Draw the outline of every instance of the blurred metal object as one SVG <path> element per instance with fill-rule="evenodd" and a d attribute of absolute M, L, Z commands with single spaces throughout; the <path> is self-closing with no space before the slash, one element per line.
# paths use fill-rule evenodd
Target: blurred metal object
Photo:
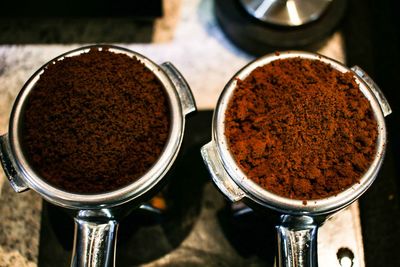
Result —
<path fill-rule="evenodd" d="M 281 26 L 299 26 L 316 20 L 321 17 L 321 16 L 333 0 L 240 0 L 240 2 L 248 13 L 259 20 L 269 23 Z"/>

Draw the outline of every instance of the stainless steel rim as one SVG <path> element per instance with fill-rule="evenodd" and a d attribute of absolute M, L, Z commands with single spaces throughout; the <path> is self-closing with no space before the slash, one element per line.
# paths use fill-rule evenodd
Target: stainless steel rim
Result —
<path fill-rule="evenodd" d="M 267 64 L 274 60 L 297 57 L 325 62 L 341 72 L 352 72 L 349 68 L 334 60 L 320 55 L 306 52 L 290 51 L 278 54 L 270 54 L 260 58 L 250 63 L 238 72 L 228 83 L 225 87 L 218 101 L 213 120 L 213 140 L 215 141 L 218 153 L 225 169 L 234 182 L 245 192 L 247 197 L 253 201 L 263 206 L 285 213 L 302 215 L 307 214 L 326 214 L 337 210 L 351 203 L 359 197 L 373 182 L 378 172 L 383 160 L 386 142 L 386 128 L 383 113 L 377 100 L 367 84 L 353 72 L 363 94 L 369 100 L 378 124 L 378 135 L 376 155 L 368 171 L 364 174 L 359 183 L 355 184 L 351 187 L 335 196 L 317 200 L 309 200 L 305 206 L 302 200 L 295 200 L 282 197 L 265 190 L 248 178 L 246 176 L 236 163 L 229 151 L 227 141 L 224 134 L 224 127 L 225 111 L 235 88 L 237 83 L 237 78 L 242 80 L 246 77 L 256 68 Z"/>
<path fill-rule="evenodd" d="M 141 196 L 155 186 L 163 177 L 170 168 L 178 153 L 183 137 L 184 122 L 184 117 L 178 94 L 172 82 L 161 68 L 149 59 L 142 55 L 124 48 L 108 45 L 91 45 L 72 50 L 57 57 L 42 66 L 25 84 L 16 99 L 10 116 L 9 135 L 10 148 L 20 171 L 24 178 L 28 186 L 37 192 L 50 202 L 64 207 L 80 209 L 105 208 L 119 205 Z M 59 189 L 47 183 L 36 174 L 28 162 L 22 151 L 19 139 L 21 126 L 21 116 L 24 104 L 30 92 L 48 64 L 64 58 L 78 55 L 87 52 L 92 48 L 105 49 L 115 53 L 122 53 L 136 58 L 142 62 L 145 66 L 155 74 L 163 85 L 167 94 L 170 106 L 171 125 L 170 134 L 165 148 L 157 162 L 138 180 L 129 185 L 117 190 L 105 193 L 97 194 L 82 194 L 70 193 Z"/>

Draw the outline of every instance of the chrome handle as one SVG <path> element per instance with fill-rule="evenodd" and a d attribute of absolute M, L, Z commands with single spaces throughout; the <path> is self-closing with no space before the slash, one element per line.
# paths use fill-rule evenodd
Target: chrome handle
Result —
<path fill-rule="evenodd" d="M 212 178 L 214 182 L 222 193 L 232 202 L 237 202 L 245 197 L 245 192 L 236 185 L 229 176 L 224 168 L 220 159 L 216 151 L 214 143 L 210 142 L 201 148 L 201 154 L 203 158 L 205 164 L 210 173 Z"/>
<path fill-rule="evenodd" d="M 12 158 L 12 154 L 9 145 L 8 135 L 6 134 L 1 136 L 0 137 L 0 158 L 1 164 L 8 179 L 13 189 L 18 193 L 25 191 L 29 189 L 22 177 L 21 179 L 20 175 L 15 166 L 16 166 Z"/>
<path fill-rule="evenodd" d="M 317 239 L 318 225 L 314 223 L 312 218 L 306 216 L 294 217 L 287 215 L 283 215 L 284 219 L 281 223 L 281 225 L 276 226 L 278 241 L 278 267 L 318 267 L 317 252 Z"/>
<path fill-rule="evenodd" d="M 75 218 L 75 230 L 74 245 L 71 264 L 72 267 L 110 267 L 115 265 L 116 236 L 118 228 L 118 224 L 109 211 L 110 210 L 81 210 Z"/>
<path fill-rule="evenodd" d="M 187 82 L 182 75 L 173 64 L 169 62 L 166 62 L 161 64 L 161 68 L 165 71 L 167 75 L 171 80 L 177 90 L 180 99 L 182 104 L 182 107 L 184 115 L 186 115 L 192 112 L 196 111 L 196 106 L 194 98 L 189 86 Z"/>
<path fill-rule="evenodd" d="M 391 114 L 392 110 L 386 98 L 380 88 L 364 70 L 358 66 L 354 66 L 350 69 L 354 72 L 368 85 L 372 92 L 375 96 L 376 97 L 381 108 L 384 116 L 385 117 Z"/>

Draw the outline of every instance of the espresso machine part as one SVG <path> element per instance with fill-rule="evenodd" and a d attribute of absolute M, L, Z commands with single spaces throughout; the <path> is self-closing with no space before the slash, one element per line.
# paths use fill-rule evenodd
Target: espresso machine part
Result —
<path fill-rule="evenodd" d="M 317 51 L 334 32 L 345 14 L 347 4 L 347 0 L 215 0 L 215 14 L 218 22 L 222 30 L 231 41 L 240 48 L 253 55 L 260 56 L 279 50 L 290 50 L 292 49 L 310 51 Z"/>
<path fill-rule="evenodd" d="M 46 200 L 55 205 L 65 208 L 74 216 L 75 226 L 75 239 L 71 266 L 114 266 L 115 260 L 116 237 L 118 226 L 118 220 L 133 209 L 138 208 L 153 194 L 157 192 L 163 179 L 173 164 L 178 154 L 184 135 L 186 115 L 196 110 L 194 99 L 187 82 L 174 66 L 168 62 L 158 65 L 142 55 L 121 47 L 106 45 L 93 45 L 76 49 L 61 55 L 41 67 L 26 83 L 15 100 L 10 118 L 8 133 L 0 137 L 0 159 L 4 170 L 11 185 L 16 192 L 22 192 L 29 189 L 36 191 Z M 37 174 L 24 154 L 21 142 L 21 130 L 23 126 L 23 110 L 30 93 L 34 90 L 36 84 L 47 65 L 67 57 L 76 56 L 91 49 L 105 49 L 114 53 L 122 53 L 139 60 L 157 77 L 163 86 L 170 106 L 171 126 L 169 136 L 163 151 L 159 158 L 151 168 L 136 181 L 122 188 L 109 192 L 94 194 L 83 194 L 66 192 L 49 184 Z"/>
<path fill-rule="evenodd" d="M 262 21 L 273 24 L 283 26 L 299 26 L 319 19 L 328 7 L 332 0 L 239 0 L 247 12 L 254 17 Z"/>
<path fill-rule="evenodd" d="M 318 266 L 317 257 L 317 238 L 318 228 L 328 218 L 338 211 L 346 207 L 355 201 L 368 189 L 375 179 L 382 164 L 386 147 L 386 129 L 384 117 L 391 113 L 391 109 L 386 99 L 380 89 L 362 69 L 356 66 L 350 69 L 335 60 L 313 53 L 292 51 L 266 55 L 250 63 L 233 76 L 224 89 L 219 99 L 214 113 L 212 129 L 212 141 L 201 148 L 201 154 L 214 182 L 218 188 L 231 202 L 236 203 L 242 201 L 260 211 L 275 214 L 277 219 L 276 227 L 278 242 L 278 267 L 293 267 Z M 238 80 L 244 80 L 252 71 L 258 67 L 266 65 L 275 60 L 290 58 L 299 58 L 322 61 L 340 72 L 352 72 L 361 91 L 369 101 L 378 125 L 378 135 L 375 156 L 369 168 L 358 183 L 334 196 L 327 197 L 322 199 L 308 201 L 306 206 L 302 200 L 289 199 L 272 193 L 262 188 L 247 177 L 237 164 L 230 153 L 224 131 L 225 112 L 235 89 Z"/>

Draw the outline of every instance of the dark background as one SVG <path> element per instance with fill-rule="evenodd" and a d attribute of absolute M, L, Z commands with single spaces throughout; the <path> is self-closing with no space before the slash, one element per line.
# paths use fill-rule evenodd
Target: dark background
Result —
<path fill-rule="evenodd" d="M 63 0 L 59 1 L 47 0 L 32 1 L 28 0 L 9 0 L 1 2 L 0 15 L 0 44 L 58 43 L 102 43 L 113 42 L 122 43 L 139 42 L 143 43 L 151 41 L 154 23 L 155 19 L 163 15 L 162 0 L 147 0 L 143 1 L 131 0 Z"/>
<path fill-rule="evenodd" d="M 382 89 L 391 104 L 393 112 L 387 119 L 389 134 L 389 145 L 384 165 L 375 183 L 360 200 L 360 205 L 365 257 L 367 267 L 378 266 L 400 266 L 400 255 L 397 242 L 400 237 L 400 208 L 399 191 L 400 149 L 400 119 L 399 95 L 400 75 L 400 56 L 399 52 L 400 44 L 400 30 L 398 26 L 398 16 L 397 1 L 356 0 L 349 0 L 346 14 L 343 21 L 339 26 L 344 35 L 347 62 L 349 66 L 358 65 L 364 69 Z M 100 0 L 94 1 L 55 1 L 45 0 L 39 1 L 16 0 L 2 2 L 0 10 L 0 44 L 53 43 L 123 42 L 150 42 L 155 18 L 162 16 L 162 0 L 130 1 L 115 0 L 111 1 Z"/>
<path fill-rule="evenodd" d="M 400 109 L 399 105 L 400 101 L 399 87 L 400 81 L 400 56 L 399 52 L 400 46 L 400 28 L 396 27 L 398 18 L 398 1 L 350 0 L 348 8 L 348 12 L 342 27 L 345 39 L 347 62 L 349 66 L 359 65 L 370 75 L 383 91 L 392 107 L 393 113 L 386 118 L 389 134 L 389 141 L 387 155 L 382 169 L 376 181 L 360 200 L 361 219 L 363 234 L 365 258 L 367 266 L 400 266 L 400 254 L 398 250 L 398 241 L 400 237 L 399 175 L 400 165 L 400 145 L 399 140 L 400 132 L 399 123 Z"/>

